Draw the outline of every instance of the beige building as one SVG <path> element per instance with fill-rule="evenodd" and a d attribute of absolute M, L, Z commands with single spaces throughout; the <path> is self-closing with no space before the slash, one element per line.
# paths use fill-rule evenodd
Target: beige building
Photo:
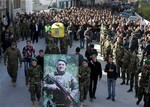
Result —
<path fill-rule="evenodd" d="M 0 0 L 0 16 L 2 19 L 2 16 L 6 14 L 6 1 L 4 0 Z"/>
<path fill-rule="evenodd" d="M 4 0 L 2 1 L 6 1 L 6 6 L 8 10 L 9 14 L 11 18 L 15 18 L 13 17 L 15 16 L 17 12 L 24 13 L 22 12 L 32 13 L 33 9 L 33 5 L 32 2 L 33 4 L 32 0 Z"/>

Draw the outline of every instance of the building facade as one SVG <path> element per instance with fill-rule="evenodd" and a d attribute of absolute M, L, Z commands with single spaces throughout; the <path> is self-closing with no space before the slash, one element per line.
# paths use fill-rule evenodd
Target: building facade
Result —
<path fill-rule="evenodd" d="M 54 2 L 55 4 L 57 0 L 39 0 L 39 3 L 42 5 L 52 5 Z"/>
<path fill-rule="evenodd" d="M 9 13 L 10 18 L 14 18 L 14 16 L 15 16 L 17 12 L 22 13 L 27 12 L 28 13 L 32 13 L 33 9 L 33 1 L 31 0 L 5 0 L 6 2 L 6 6 Z"/>
<path fill-rule="evenodd" d="M 75 0 L 57 0 L 57 7 L 60 8 L 64 8 L 73 7 L 77 6 L 77 1 Z"/>
<path fill-rule="evenodd" d="M 2 16 L 6 14 L 6 1 L 4 0 L 0 0 L 0 18 L 4 17 Z"/>

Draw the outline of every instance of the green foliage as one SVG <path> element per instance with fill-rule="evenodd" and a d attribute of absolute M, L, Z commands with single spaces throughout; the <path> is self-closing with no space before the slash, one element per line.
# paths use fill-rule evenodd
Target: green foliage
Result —
<path fill-rule="evenodd" d="M 55 72 L 56 70 L 56 66 L 58 59 L 62 59 L 66 60 L 67 64 L 67 68 L 66 72 L 68 72 L 72 74 L 76 77 L 78 73 L 78 64 L 79 60 L 78 62 L 78 56 L 76 55 L 45 55 L 44 58 L 44 76 L 49 73 Z"/>
<path fill-rule="evenodd" d="M 139 14 L 144 18 L 150 21 L 150 4 L 148 0 L 141 0 L 143 1 L 138 1 L 135 6 L 134 8 L 134 12 L 135 11 Z"/>

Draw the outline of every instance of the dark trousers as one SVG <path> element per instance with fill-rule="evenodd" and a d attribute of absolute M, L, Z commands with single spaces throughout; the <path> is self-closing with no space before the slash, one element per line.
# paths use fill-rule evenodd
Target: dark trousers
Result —
<path fill-rule="evenodd" d="M 150 107 L 150 94 L 146 94 L 145 92 L 144 97 L 144 107 Z"/>
<path fill-rule="evenodd" d="M 8 73 L 12 80 L 12 82 L 16 82 L 17 80 L 17 76 L 18 72 L 17 74 L 18 68 L 18 64 L 16 63 L 12 64 L 8 64 L 7 69 Z"/>
<path fill-rule="evenodd" d="M 97 86 L 98 77 L 94 77 L 96 78 L 90 80 L 90 84 L 89 91 L 90 98 L 93 98 L 94 97 L 96 92 Z"/>
<path fill-rule="evenodd" d="M 135 73 L 131 73 L 130 76 L 130 89 L 132 89 L 135 81 L 134 82 L 135 78 Z"/>
<path fill-rule="evenodd" d="M 24 59 L 24 67 L 25 79 L 26 84 L 28 84 L 27 75 L 27 70 L 28 68 L 31 64 L 31 59 L 29 57 L 28 59 Z"/>
<path fill-rule="evenodd" d="M 38 38 L 39 32 L 34 32 L 32 41 L 34 44 L 35 39 L 37 44 L 38 42 Z"/>

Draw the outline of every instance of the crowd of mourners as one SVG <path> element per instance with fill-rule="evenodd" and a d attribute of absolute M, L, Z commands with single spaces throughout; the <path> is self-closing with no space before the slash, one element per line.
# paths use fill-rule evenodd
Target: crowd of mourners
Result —
<path fill-rule="evenodd" d="M 98 78 L 102 78 L 102 70 L 100 62 L 97 59 L 98 53 L 93 44 L 95 41 L 100 43 L 100 54 L 104 59 L 107 63 L 104 70 L 107 74 L 108 94 L 107 100 L 112 98 L 112 101 L 115 101 L 115 83 L 117 78 L 121 78 L 123 82 L 119 85 L 129 85 L 129 89 L 127 92 L 135 91 L 135 97 L 138 99 L 136 103 L 138 105 L 143 98 L 144 100 L 144 107 L 150 107 L 150 97 L 150 24 L 146 24 L 143 19 L 138 20 L 128 21 L 123 17 L 120 16 L 118 12 L 108 7 L 102 6 L 104 7 L 99 6 L 95 7 L 82 7 L 78 8 L 74 7 L 62 9 L 57 11 L 53 11 L 48 13 L 44 12 L 40 12 L 29 14 L 26 13 L 24 14 L 17 13 L 12 22 L 7 15 L 3 17 L 0 21 L 0 49 L 0 59 L 4 52 L 4 62 L 6 65 L 6 60 L 8 56 L 7 69 L 9 74 L 12 79 L 13 86 L 16 87 L 18 64 L 18 57 L 20 60 L 20 67 L 22 66 L 22 62 L 24 62 L 25 76 L 25 83 L 27 86 L 30 78 L 32 79 L 33 84 L 30 84 L 31 99 L 34 105 L 35 98 L 33 98 L 35 93 L 40 94 L 40 88 L 37 93 L 37 90 L 33 90 L 34 86 L 33 85 L 35 80 L 34 77 L 30 76 L 30 71 L 34 71 L 34 67 L 29 69 L 30 64 L 31 65 L 36 67 L 36 61 L 42 68 L 38 66 L 37 70 L 43 71 L 43 57 L 44 53 L 47 54 L 67 54 L 69 48 L 71 48 L 74 40 L 79 41 L 80 45 L 76 50 L 76 54 L 79 54 L 79 64 L 81 72 L 79 72 L 80 92 L 81 92 L 80 99 L 81 103 L 81 107 L 84 105 L 84 100 L 86 99 L 86 95 L 89 90 L 90 100 L 91 101 L 97 97 L 95 96 Z M 60 22 L 64 24 L 65 28 L 65 38 L 53 38 L 51 34 L 51 25 L 56 22 Z M 36 55 L 36 51 L 31 44 L 38 43 L 39 38 L 45 38 L 46 47 L 45 52 L 41 49 L 38 56 Z M 27 45 L 23 48 L 21 56 L 20 50 L 17 47 L 17 43 L 26 40 Z M 85 57 L 88 59 L 84 59 L 79 50 L 86 48 Z M 43 74 L 41 71 L 41 73 L 39 77 L 42 81 Z M 83 68 L 89 66 L 90 70 L 82 69 Z M 90 80 L 89 82 L 87 79 L 88 75 Z M 14 48 L 15 52 L 13 50 Z"/>

